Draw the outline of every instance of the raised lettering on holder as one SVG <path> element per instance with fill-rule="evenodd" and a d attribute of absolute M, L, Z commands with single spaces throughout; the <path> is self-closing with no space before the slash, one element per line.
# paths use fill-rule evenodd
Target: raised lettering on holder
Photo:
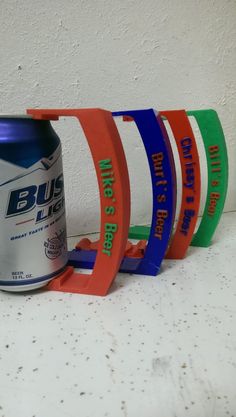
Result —
<path fill-rule="evenodd" d="M 156 118 L 156 112 L 152 109 L 146 110 L 123 111 L 113 113 L 114 117 L 122 116 L 126 120 L 134 120 L 141 136 L 147 156 L 150 169 L 152 184 L 153 205 L 152 224 L 146 247 L 142 256 L 133 256 L 133 251 L 128 255 L 123 258 L 120 268 L 120 272 L 130 272 L 134 274 L 156 275 L 160 269 L 161 263 L 167 249 L 175 215 L 176 197 L 176 186 L 175 167 L 173 161 L 173 157 L 167 134 L 163 123 L 160 117 Z M 96 254 L 94 250 L 88 251 L 78 250 L 74 249 L 70 254 L 69 263 L 76 267 L 91 268 L 94 262 Z M 111 235 L 107 235 L 105 251 L 111 247 Z M 105 240 L 102 238 L 103 244 Z"/>
<path fill-rule="evenodd" d="M 228 185 L 228 161 L 226 145 L 223 130 L 218 116 L 215 110 L 210 109 L 208 110 L 196 110 L 187 112 L 189 116 L 193 116 L 196 120 L 202 136 L 207 162 L 207 173 L 208 171 L 207 193 L 206 202 L 201 221 L 196 233 L 193 238 L 191 245 L 196 246 L 206 247 L 210 245 L 214 234 L 222 214 L 226 197 Z"/>
<path fill-rule="evenodd" d="M 169 249 L 166 255 L 166 258 L 175 259 L 182 259 L 185 255 L 190 244 L 193 236 L 198 216 L 201 192 L 200 166 L 197 146 L 193 132 L 185 110 L 162 111 L 160 112 L 161 116 L 165 118 L 169 123 L 173 133 L 176 142 L 181 165 L 182 181 L 182 193 L 180 211 L 176 228 L 173 234 Z"/>
<path fill-rule="evenodd" d="M 102 238 L 98 246 L 98 251 L 93 271 L 91 275 L 75 273 L 73 267 L 68 267 L 66 271 L 48 284 L 47 289 L 68 292 L 99 295 L 106 295 L 119 269 L 126 246 L 130 219 L 130 193 L 128 171 L 124 152 L 119 134 L 110 112 L 99 109 L 32 109 L 26 112 L 35 118 L 56 120 L 61 116 L 69 116 L 76 117 L 79 121 L 83 129 L 89 145 L 96 171 L 100 194 L 101 212 L 101 227 L 100 234 Z M 99 146 L 102 142 L 103 146 Z"/>
<path fill-rule="evenodd" d="M 135 272 L 134 273 L 149 275 L 156 275 L 160 269 L 161 263 L 167 250 L 175 216 L 176 202 L 176 180 L 175 167 L 170 143 L 163 121 L 152 108 L 147 110 L 122 111 L 113 113 L 113 117 L 122 116 L 126 120 L 133 120 L 137 127 L 144 145 L 148 160 L 150 169 L 152 185 L 153 201 L 153 211 L 150 232 L 144 256 Z"/>

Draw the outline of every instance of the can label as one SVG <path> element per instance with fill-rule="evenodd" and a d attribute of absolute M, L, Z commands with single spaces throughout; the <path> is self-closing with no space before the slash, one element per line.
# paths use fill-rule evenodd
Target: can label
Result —
<path fill-rule="evenodd" d="M 50 158 L 43 158 L 29 168 L 23 168 L 0 159 L 0 285 L 21 283 L 28 284 L 36 281 L 49 279 L 63 268 L 67 262 L 65 206 L 61 151 L 60 144 Z"/>

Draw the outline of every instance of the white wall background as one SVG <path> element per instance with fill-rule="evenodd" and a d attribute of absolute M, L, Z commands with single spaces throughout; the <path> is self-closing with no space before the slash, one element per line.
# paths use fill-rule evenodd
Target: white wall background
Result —
<path fill-rule="evenodd" d="M 215 108 L 220 116 L 227 140 L 230 168 L 230 179 L 228 196 L 225 211 L 236 210 L 236 188 L 235 181 L 236 159 L 236 4 L 236 0 L 118 0 L 1 0 L 0 35 L 0 113 L 23 113 L 27 107 L 100 107 L 112 110 L 152 107 L 163 109 L 180 108 L 194 109 Z M 66 183 L 68 229 L 69 235 L 98 230 L 99 210 L 98 193 L 92 164 L 86 142 L 76 120 L 59 121 L 55 126 L 62 140 Z M 132 222 L 147 223 L 150 219 L 150 183 L 147 175 L 148 171 L 141 142 L 133 125 L 119 122 L 129 164 L 132 188 Z M 201 151 L 202 162 L 204 157 Z"/>

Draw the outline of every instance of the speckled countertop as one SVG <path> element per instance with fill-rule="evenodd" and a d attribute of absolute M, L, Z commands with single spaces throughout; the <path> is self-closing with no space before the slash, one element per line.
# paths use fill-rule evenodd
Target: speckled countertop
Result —
<path fill-rule="evenodd" d="M 209 249 L 190 248 L 188 256 L 184 261 L 165 261 L 162 273 L 156 278 L 132 276 L 120 274 L 117 278 L 110 294 L 106 298 L 39 291 L 28 295 L 0 293 L 0 417 L 197 417 L 236 417 L 236 324 L 236 213 L 229 213 L 224 215 L 212 245 Z"/>

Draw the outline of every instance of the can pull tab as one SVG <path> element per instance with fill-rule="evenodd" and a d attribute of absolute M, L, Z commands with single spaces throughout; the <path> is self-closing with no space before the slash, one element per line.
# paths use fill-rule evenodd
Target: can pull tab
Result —
<path fill-rule="evenodd" d="M 80 123 L 87 139 L 92 156 L 96 172 L 99 187 L 101 215 L 100 238 L 95 265 L 91 275 L 78 273 L 71 267 L 67 267 L 66 271 L 50 282 L 46 288 L 52 290 L 75 293 L 98 295 L 102 296 L 106 295 L 118 271 L 123 258 L 126 246 L 130 221 L 130 189 L 128 172 L 126 160 L 121 140 L 111 113 L 108 111 L 100 109 L 28 109 L 27 113 L 31 115 L 36 119 L 46 120 L 57 120 L 62 116 L 67 116 L 76 117 Z"/>

